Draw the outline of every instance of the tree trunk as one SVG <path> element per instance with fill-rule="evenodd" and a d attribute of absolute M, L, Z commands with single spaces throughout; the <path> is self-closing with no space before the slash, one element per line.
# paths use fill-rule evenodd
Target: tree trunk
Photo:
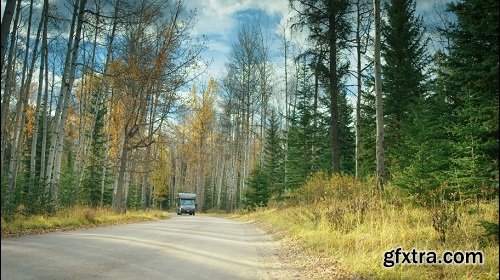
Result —
<path fill-rule="evenodd" d="M 75 28 L 78 10 L 78 6 L 75 2 L 72 18 L 67 47 L 65 60 L 63 69 L 60 94 L 59 94 L 55 113 L 51 123 L 50 136 L 51 134 L 50 141 L 49 153 L 48 155 L 46 173 L 46 179 L 45 183 L 46 193 L 52 193 L 51 187 L 51 183 L 53 174 L 53 169 L 56 151 L 56 147 L 58 140 L 58 136 L 61 125 L 61 112 L 64 106 L 63 103 L 67 103 L 66 99 L 68 99 L 65 95 L 65 90 L 66 88 L 63 84 L 68 82 L 68 78 L 69 64 L 71 60 L 71 52 L 73 45 L 73 35 Z"/>
<path fill-rule="evenodd" d="M 383 111 L 382 94 L 381 75 L 381 71 L 380 50 L 381 46 L 380 7 L 380 0 L 374 0 L 375 24 L 375 48 L 374 55 L 375 77 L 376 105 L 376 160 L 377 178 L 378 186 L 382 192 L 384 189 L 384 151 L 383 142 L 384 138 L 383 123 Z"/>
<path fill-rule="evenodd" d="M 2 176 L 4 169 L 4 163 L 7 140 L 6 121 L 9 109 L 11 95 L 14 88 L 15 81 L 14 80 L 14 70 L 13 68 L 15 64 L 14 55 L 15 55 L 16 37 L 21 10 L 21 0 L 18 0 L 15 17 L 13 29 L 11 35 L 7 65 L 7 68 L 5 76 L 5 80 L 4 91 L 2 99 L 1 108 L 1 143 L 0 168 L 2 171 Z M 4 70 L 2 63 L 2 74 Z"/>
<path fill-rule="evenodd" d="M 14 0 L 7 0 L 4 9 L 4 13 L 2 19 L 1 26 L 1 30 L 0 34 L 1 38 L 1 53 L 0 60 L 1 58 L 0 67 L 0 72 L 3 72 L 4 58 L 5 52 L 7 45 L 7 39 L 10 29 L 10 27 L 14 13 L 15 6 L 16 1 Z M 15 41 L 11 41 L 12 45 Z"/>
<path fill-rule="evenodd" d="M 44 70 L 45 74 L 44 94 L 43 99 L 43 106 L 41 110 L 42 128 L 42 138 L 40 158 L 40 169 L 39 180 L 38 184 L 40 188 L 43 188 L 42 184 L 43 185 L 45 173 L 45 156 L 46 152 L 47 130 L 48 121 L 47 112 L 47 103 L 49 102 L 49 98 L 48 94 L 49 90 L 49 84 L 48 79 L 49 81 L 48 66 L 48 47 L 46 43 L 46 36 L 42 39 L 45 40 L 45 45 L 44 49 L 43 58 L 45 66 Z"/>
<path fill-rule="evenodd" d="M 25 64 L 23 68 L 23 76 L 29 64 L 30 67 L 24 80 L 22 80 L 20 92 L 20 99 L 18 103 L 18 108 L 14 124 L 14 138 L 12 147 L 11 160 L 9 164 L 9 192 L 13 192 L 16 184 L 18 171 L 23 149 L 23 143 L 22 141 L 24 137 L 25 125 L 27 117 L 26 114 L 29 107 L 29 95 L 31 82 L 38 53 L 38 47 L 41 31 L 43 24 L 43 17 L 39 24 L 36 37 L 34 44 L 31 65 L 28 61 L 29 39 L 27 41 L 25 57 Z M 30 7 L 29 25 L 31 25 L 31 18 L 33 2 L 32 0 Z M 19 116 L 21 116 L 21 123 L 18 124 Z"/>
<path fill-rule="evenodd" d="M 114 211 L 118 213 L 122 213 L 125 211 L 124 202 L 124 180 L 128 158 L 128 141 L 125 131 L 121 141 L 121 146 L 119 166 L 117 174 L 117 179 L 115 180 L 115 184 L 113 192 L 112 207 Z"/>
<path fill-rule="evenodd" d="M 332 173 L 340 173 L 340 148 L 339 111 L 338 102 L 339 94 L 339 90 L 337 72 L 337 35 L 335 29 L 335 16 L 331 15 L 329 16 L 330 31 L 329 37 L 330 47 L 329 54 L 330 66 L 329 80 L 330 84 L 330 110 L 331 118 L 330 122 L 331 136 L 331 149 Z"/>
<path fill-rule="evenodd" d="M 356 20 L 357 18 L 356 27 L 356 43 L 357 65 L 357 91 L 356 110 L 355 139 L 355 178 L 358 179 L 359 177 L 360 161 L 359 163 L 360 153 L 360 132 L 361 110 L 361 104 L 362 86 L 361 82 L 362 82 L 361 76 L 362 72 L 361 65 L 361 32 L 360 28 L 361 22 L 360 0 L 356 0 Z"/>
<path fill-rule="evenodd" d="M 51 181 L 52 195 L 52 201 L 53 207 L 57 209 L 58 199 L 58 191 L 60 176 L 61 162 L 64 140 L 64 135 L 69 99 L 75 78 L 76 68 L 76 64 L 80 42 L 84 17 L 85 7 L 87 0 L 80 0 L 78 11 L 78 19 L 75 38 L 75 43 L 72 50 L 71 59 L 71 66 L 67 77 L 68 81 L 63 81 L 61 88 L 61 95 L 64 91 L 65 98 L 61 114 L 61 117 L 57 140 L 56 151 L 54 163 L 53 177 Z"/>
<path fill-rule="evenodd" d="M 288 163 L 288 143 L 289 121 L 289 112 L 288 83 L 287 60 L 287 51 L 288 47 L 286 39 L 286 27 L 285 27 L 283 32 L 284 44 L 284 61 L 285 83 L 285 146 L 284 173 L 284 178 L 285 192 L 286 190 L 288 175 L 287 165 Z"/>
<path fill-rule="evenodd" d="M 35 182 L 36 170 L 36 161 L 37 149 L 38 135 L 40 116 L 41 112 L 40 110 L 42 98 L 42 92 L 44 83 L 44 79 L 45 59 L 45 54 L 47 46 L 47 33 L 48 11 L 48 0 L 44 0 L 42 16 L 43 28 L 42 43 L 40 65 L 39 72 L 39 76 L 37 97 L 37 101 L 35 111 L 35 117 L 31 149 L 30 170 L 30 189 L 34 186 Z M 45 78 L 48 79 L 48 77 Z"/>
<path fill-rule="evenodd" d="M 112 47 L 115 35 L 117 23 L 118 13 L 119 8 L 120 0 L 117 0 L 115 6 L 112 29 L 108 44 L 104 69 L 104 73 L 107 74 L 111 55 Z M 101 180 L 101 194 L 100 205 L 103 206 L 104 200 L 105 183 L 107 166 L 109 158 L 109 146 L 111 134 L 111 130 L 108 130 L 107 136 L 105 144 L 105 157 L 103 167 L 103 172 Z M 107 83 L 104 78 L 101 83 L 102 86 L 101 89 L 104 95 L 103 99 L 103 103 L 107 102 L 106 96 L 107 98 L 109 88 Z M 108 123 L 110 122 L 111 118 L 112 106 L 113 90 L 109 99 Z"/>

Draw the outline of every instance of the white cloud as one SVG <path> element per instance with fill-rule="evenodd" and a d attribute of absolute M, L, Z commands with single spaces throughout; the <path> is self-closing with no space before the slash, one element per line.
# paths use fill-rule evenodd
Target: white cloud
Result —
<path fill-rule="evenodd" d="M 288 12 L 288 0 L 261 1 L 249 0 L 194 0 L 187 3 L 187 9 L 197 9 L 196 23 L 193 29 L 193 36 L 199 36 L 204 35 L 208 37 L 207 50 L 204 54 L 204 58 L 212 62 L 207 75 L 203 75 L 204 78 L 209 75 L 215 78 L 222 78 L 226 62 L 231 51 L 232 45 L 236 39 L 239 23 L 237 15 L 250 9 L 263 11 L 269 16 L 273 16 L 284 17 Z"/>

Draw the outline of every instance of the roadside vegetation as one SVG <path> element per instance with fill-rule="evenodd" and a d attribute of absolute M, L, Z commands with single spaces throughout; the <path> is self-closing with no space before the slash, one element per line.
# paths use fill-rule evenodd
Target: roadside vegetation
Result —
<path fill-rule="evenodd" d="M 437 195 L 431 200 L 422 201 L 417 197 L 410 197 L 389 184 L 382 195 L 376 188 L 376 182 L 360 182 L 348 176 L 339 175 L 331 177 L 318 173 L 309 179 L 303 187 L 291 193 L 289 199 L 279 202 L 271 200 L 267 208 L 259 208 L 255 211 L 239 213 L 238 217 L 248 220 L 256 220 L 264 222 L 267 226 L 283 232 L 297 241 L 312 254 L 325 255 L 340 263 L 343 268 L 357 275 L 369 278 L 382 279 L 498 279 L 499 267 L 498 226 L 488 226 L 498 222 L 498 200 L 470 200 L 458 198 L 454 201 L 444 201 Z M 435 251 L 439 256 L 445 251 L 466 251 L 475 250 L 484 252 L 484 265 L 397 265 L 389 269 L 383 266 L 384 252 L 400 247 L 407 252 L 414 248 L 419 251 Z"/>
<path fill-rule="evenodd" d="M 2 216 L 1 225 L 1 234 L 2 238 L 29 234 L 37 234 L 62 230 L 70 230 L 82 228 L 87 228 L 133 222 L 163 219 L 170 217 L 169 213 L 159 210 L 130 210 L 123 214 L 118 214 L 109 207 L 101 208 L 94 208 L 78 206 L 68 209 L 62 210 L 52 215 L 41 215 L 24 216 L 21 205 L 17 215 L 6 220 Z"/>

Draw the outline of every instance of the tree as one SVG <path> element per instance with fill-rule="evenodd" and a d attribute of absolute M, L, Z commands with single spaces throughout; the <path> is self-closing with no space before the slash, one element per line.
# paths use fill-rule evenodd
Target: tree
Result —
<path fill-rule="evenodd" d="M 266 172 L 262 171 L 258 168 L 254 168 L 248 179 L 248 186 L 244 192 L 245 204 L 247 208 L 254 209 L 257 207 L 266 207 L 271 194 L 270 183 L 269 181 L 270 177 Z"/>
<path fill-rule="evenodd" d="M 236 177 L 239 178 L 234 195 L 236 205 L 239 205 L 242 199 L 247 177 L 252 167 L 251 162 L 256 155 L 250 151 L 256 151 L 256 146 L 257 142 L 253 140 L 256 131 L 255 127 L 260 127 L 254 124 L 260 106 L 260 119 L 264 120 L 267 103 L 269 96 L 270 83 L 269 78 L 269 67 L 266 60 L 268 55 L 268 48 L 263 40 L 262 30 L 259 24 L 248 25 L 250 26 L 242 25 L 238 32 L 238 39 L 234 44 L 230 55 L 227 76 L 224 81 L 227 97 L 232 106 L 230 113 L 235 119 L 235 125 L 234 129 L 235 137 L 235 150 L 237 164 Z"/>
<path fill-rule="evenodd" d="M 188 70 L 195 65 L 204 45 L 192 44 L 189 35 L 192 25 L 193 14 L 184 17 L 184 4 L 180 0 L 166 7 L 166 3 L 152 3 L 145 1 L 131 7 L 133 11 L 133 20 L 127 21 L 126 33 L 119 51 L 119 55 L 112 65 L 114 100 L 114 111 L 122 116 L 119 121 L 118 144 L 119 142 L 118 157 L 119 162 L 114 187 L 112 208 L 118 212 L 124 212 L 126 208 L 127 189 L 125 187 L 126 176 L 129 172 L 129 161 L 133 151 L 137 149 L 147 148 L 155 142 L 151 135 L 157 133 L 176 102 L 178 89 L 185 84 L 192 73 Z M 153 108 L 150 106 L 158 106 L 155 110 L 159 114 L 153 114 L 154 118 L 147 118 Z M 163 8 L 167 8 L 168 15 L 166 18 Z M 148 28 L 155 25 L 157 28 Z"/>
<path fill-rule="evenodd" d="M 296 104 L 290 117 L 290 126 L 288 131 L 287 172 L 287 188 L 294 189 L 299 187 L 313 171 L 313 165 L 318 165 L 319 152 L 320 153 L 325 151 L 319 151 L 317 144 L 322 142 L 318 137 L 315 125 L 313 113 L 313 94 L 309 81 L 310 73 L 304 56 L 302 62 L 298 74 L 298 86 L 295 95 Z M 323 155 L 330 156 L 323 152 Z"/>
<path fill-rule="evenodd" d="M 374 57 L 376 104 L 376 164 L 377 184 L 380 190 L 384 190 L 385 169 L 384 154 L 384 136 L 383 113 L 383 109 L 381 76 L 380 45 L 381 45 L 380 0 L 374 0 L 374 9 L 375 31 L 375 42 Z"/>
<path fill-rule="evenodd" d="M 280 130 L 280 126 L 278 116 L 275 110 L 272 110 L 268 120 L 268 125 L 266 129 L 266 139 L 264 151 L 264 160 L 263 167 L 264 173 L 269 174 L 269 179 L 270 189 L 273 195 L 275 195 L 278 199 L 282 198 L 284 191 L 284 153 L 284 145 Z"/>
<path fill-rule="evenodd" d="M 107 109 L 104 105 L 104 100 L 101 93 L 98 91 L 99 87 L 98 83 L 103 81 L 94 78 L 94 82 L 89 76 L 90 83 L 97 82 L 97 86 L 91 87 L 94 89 L 90 97 L 89 112 L 95 121 L 91 128 L 90 147 L 89 163 L 84 170 L 84 176 L 79 196 L 82 204 L 97 207 L 100 203 L 102 194 L 101 187 L 101 179 L 106 169 L 103 168 L 106 163 L 103 156 L 105 152 L 104 120 Z"/>
<path fill-rule="evenodd" d="M 347 37 L 350 31 L 350 26 L 346 17 L 349 7 L 349 1 L 343 0 L 337 0 L 333 1 L 327 0 L 320 1 L 310 0 L 291 0 L 290 4 L 293 9 L 298 12 L 298 21 L 295 26 L 300 28 L 307 27 L 310 32 L 309 39 L 315 44 L 319 46 L 325 46 L 323 50 L 327 55 L 320 54 L 326 59 L 326 67 L 321 67 L 322 71 L 322 75 L 325 81 L 326 88 L 329 93 L 330 130 L 331 150 L 331 167 L 333 172 L 337 173 L 341 171 L 340 160 L 341 162 L 341 138 L 339 124 L 339 103 L 342 73 L 341 69 L 345 67 L 341 60 L 340 51 L 347 47 Z"/>
<path fill-rule="evenodd" d="M 362 76 L 363 70 L 371 64 L 369 64 L 362 69 L 362 55 L 366 53 L 368 47 L 368 43 L 370 38 L 369 33 L 371 29 L 371 19 L 372 11 L 370 8 L 369 1 L 356 0 L 356 63 L 357 61 L 356 69 L 357 89 L 356 104 L 355 145 L 355 177 L 359 178 L 361 163 L 361 141 L 362 135 L 361 130 L 361 105 L 363 93 L 362 86 Z M 362 41 L 363 38 L 367 38 L 364 45 Z"/>
<path fill-rule="evenodd" d="M 188 128 L 190 133 L 194 158 L 194 171 L 197 175 L 195 178 L 195 191 L 198 197 L 197 201 L 199 209 L 204 209 L 206 175 L 205 175 L 208 162 L 208 146 L 211 145 L 211 131 L 213 130 L 215 118 L 214 106 L 214 102 L 217 92 L 215 81 L 211 79 L 208 84 L 206 89 L 203 93 L 201 99 L 195 95 L 197 94 L 195 87 L 193 87 L 193 115 L 189 118 Z"/>
<path fill-rule="evenodd" d="M 414 135 L 413 123 L 418 120 L 412 119 L 416 110 L 423 109 L 418 105 L 423 102 L 426 89 L 426 78 L 425 68 L 429 61 L 426 43 L 423 38 L 424 34 L 421 17 L 415 17 L 415 0 L 393 0 L 384 5 L 388 20 L 382 24 L 382 34 L 384 41 L 380 50 L 385 62 L 382 66 L 384 97 L 384 145 L 386 162 L 385 163 L 389 172 L 397 172 L 410 164 L 412 157 L 409 153 L 409 148 L 406 142 L 409 136 Z"/>
<path fill-rule="evenodd" d="M 72 89 L 76 74 L 77 60 L 84 19 L 86 0 L 81 0 L 74 3 L 74 7 L 70 32 L 67 45 L 67 50 L 62 77 L 63 82 L 61 83 L 60 94 L 58 100 L 58 104 L 52 124 L 51 129 L 50 146 L 46 172 L 46 187 L 50 193 L 52 209 L 58 209 L 58 192 L 61 169 L 61 161 L 64 143 L 64 132 L 66 125 L 68 106 Z"/>
<path fill-rule="evenodd" d="M 5 51 L 7 47 L 7 38 L 9 33 L 10 27 L 14 13 L 16 1 L 14 0 L 7 0 L 5 6 L 1 24 L 1 47 L 0 60 L 1 58 L 0 67 L 0 72 L 3 72 L 4 59 Z"/>
<path fill-rule="evenodd" d="M 498 1 L 490 0 L 486 1 L 464 0 L 450 5 L 448 9 L 456 15 L 457 21 L 450 24 L 447 34 L 451 43 L 446 59 L 442 65 L 441 72 L 442 93 L 452 111 L 451 117 L 447 122 L 446 128 L 451 135 L 452 153 L 450 160 L 452 165 L 447 175 L 451 178 L 450 188 L 468 195 L 490 196 L 494 193 L 498 194 L 499 116 L 498 100 L 499 84 L 499 69 L 498 50 L 499 34 L 498 26 L 499 14 L 498 10 L 499 5 Z"/>
<path fill-rule="evenodd" d="M 359 177 L 363 178 L 364 177 L 375 174 L 376 170 L 376 107 L 375 105 L 376 101 L 375 92 L 366 90 L 361 92 L 363 101 L 360 107 L 360 131 L 363 136 L 360 140 L 359 169 Z M 367 78 L 365 82 L 367 89 L 373 88 L 373 83 L 372 77 Z"/>

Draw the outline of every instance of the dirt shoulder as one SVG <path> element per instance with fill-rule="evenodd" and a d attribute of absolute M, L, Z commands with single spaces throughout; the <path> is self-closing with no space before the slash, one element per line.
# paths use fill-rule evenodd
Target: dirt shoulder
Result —
<path fill-rule="evenodd" d="M 313 254 L 305 249 L 298 241 L 293 239 L 281 231 L 277 230 L 262 222 L 258 221 L 252 221 L 256 227 L 272 236 L 276 243 L 277 248 L 274 248 L 274 254 L 269 254 L 262 260 L 271 268 L 265 271 L 264 279 L 274 279 L 278 280 L 293 279 L 347 279 L 351 280 L 358 279 L 367 279 L 351 273 L 342 268 L 339 263 L 326 256 Z"/>

